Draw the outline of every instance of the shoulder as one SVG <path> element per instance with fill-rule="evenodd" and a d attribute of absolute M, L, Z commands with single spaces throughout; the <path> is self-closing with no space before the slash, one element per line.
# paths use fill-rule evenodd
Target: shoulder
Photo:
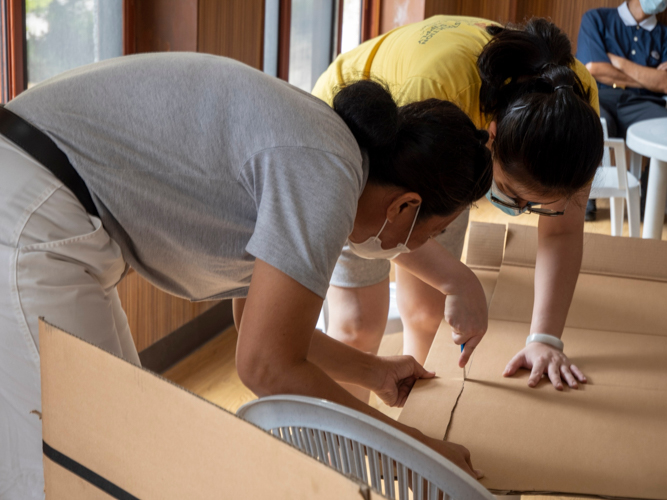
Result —
<path fill-rule="evenodd" d="M 579 78 L 585 90 L 589 92 L 590 96 L 590 103 L 599 115 L 600 112 L 599 107 L 597 83 L 584 64 L 575 58 L 575 62 L 572 68 Z"/>
<path fill-rule="evenodd" d="M 596 24 L 594 25 L 601 26 L 607 24 L 614 21 L 615 17 L 618 17 L 617 9 L 613 8 L 599 8 L 588 10 L 582 17 L 582 25 L 585 23 Z"/>
<path fill-rule="evenodd" d="M 659 22 L 655 28 L 660 31 L 658 31 L 663 42 L 667 43 L 667 25 L 663 24 Z"/>

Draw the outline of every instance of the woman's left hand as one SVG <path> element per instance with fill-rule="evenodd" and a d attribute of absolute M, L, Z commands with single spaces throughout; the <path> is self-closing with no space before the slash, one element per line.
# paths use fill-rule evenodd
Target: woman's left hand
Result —
<path fill-rule="evenodd" d="M 388 406 L 403 407 L 412 388 L 418 379 L 426 379 L 435 377 L 435 373 L 428 371 L 411 356 L 403 355 L 405 356 L 398 356 L 376 357 L 379 363 L 378 370 L 377 382 L 374 387 L 369 388 Z"/>
<path fill-rule="evenodd" d="M 546 372 L 554 387 L 558 390 L 563 390 L 563 378 L 572 389 L 578 389 L 578 383 L 587 383 L 586 377 L 569 359 L 564 353 L 549 345 L 538 342 L 531 342 L 510 360 L 502 375 L 508 377 L 513 375 L 521 368 L 532 370 L 528 382 L 529 387 L 535 387 Z"/>

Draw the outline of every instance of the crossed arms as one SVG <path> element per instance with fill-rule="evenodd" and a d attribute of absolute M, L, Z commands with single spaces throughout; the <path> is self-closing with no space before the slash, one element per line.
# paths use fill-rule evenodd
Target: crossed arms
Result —
<path fill-rule="evenodd" d="M 591 62 L 585 65 L 589 71 L 598 82 L 611 86 L 615 85 L 624 87 L 639 88 L 644 88 L 658 93 L 667 94 L 667 61 L 662 63 L 656 68 L 652 68 L 640 65 L 622 57 L 609 53 L 607 53 L 611 63 L 601 62 Z"/>

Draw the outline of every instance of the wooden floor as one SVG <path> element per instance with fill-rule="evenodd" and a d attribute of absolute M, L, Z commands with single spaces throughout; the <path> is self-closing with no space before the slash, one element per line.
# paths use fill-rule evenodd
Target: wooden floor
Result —
<path fill-rule="evenodd" d="M 235 328 L 230 328 L 215 338 L 184 360 L 163 374 L 167 378 L 229 411 L 234 412 L 243 404 L 255 398 L 255 395 L 242 384 L 236 371 L 235 362 L 235 353 L 237 334 Z M 471 212 L 471 220 L 506 224 L 508 222 L 532 225 L 537 225 L 539 216 L 527 215 L 516 217 L 507 216 L 492 206 L 487 200 L 483 198 Z M 597 221 L 586 223 L 586 232 L 610 234 L 609 205 L 607 200 L 599 200 Z M 380 348 L 379 355 L 393 355 L 402 353 L 402 333 L 385 335 Z M 400 409 L 387 407 L 373 395 L 370 404 L 393 418 L 399 417 Z M 663 227 L 662 239 L 667 241 L 667 223 Z M 624 235 L 628 234 L 627 220 L 624 224 Z M 531 500 L 536 500 L 544 497 L 530 496 Z M 557 500 L 557 497 L 548 497 L 552 500 Z"/>

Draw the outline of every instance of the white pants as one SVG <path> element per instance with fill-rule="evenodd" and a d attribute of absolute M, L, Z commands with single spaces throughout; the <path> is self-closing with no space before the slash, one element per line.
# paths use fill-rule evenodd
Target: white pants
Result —
<path fill-rule="evenodd" d="M 124 272 L 125 264 L 120 249 L 103 228 L 100 220 L 88 214 L 74 195 L 54 175 L 0 135 L 0 500 L 28 500 L 44 498 L 41 432 L 41 404 L 38 317 L 42 316 L 51 323 L 138 365 L 139 358 L 115 287 Z"/>

